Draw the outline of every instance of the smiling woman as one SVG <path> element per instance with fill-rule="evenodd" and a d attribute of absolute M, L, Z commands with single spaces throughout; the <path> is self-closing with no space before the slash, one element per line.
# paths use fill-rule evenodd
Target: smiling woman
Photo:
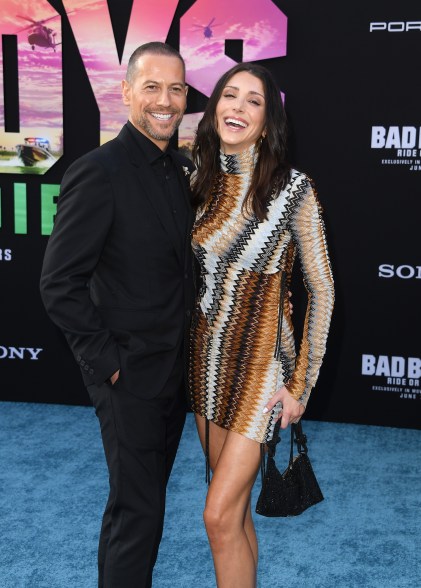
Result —
<path fill-rule="evenodd" d="M 265 101 L 263 84 L 260 79 L 247 72 L 243 71 L 234 75 L 224 89 L 216 109 L 217 128 L 219 133 L 221 147 L 225 154 L 239 153 L 255 143 L 260 137 L 265 135 Z"/>
<path fill-rule="evenodd" d="M 202 285 L 192 323 L 190 366 L 190 389 L 192 406 L 207 465 L 214 471 L 207 496 L 204 518 L 213 556 L 218 587 L 254 588 L 256 584 L 257 541 L 251 514 L 250 497 L 258 469 L 263 445 L 272 440 L 277 422 L 283 429 L 302 416 L 322 362 L 333 303 L 333 284 L 319 204 L 310 179 L 288 165 L 286 154 L 286 119 L 279 91 L 269 71 L 256 64 L 238 64 L 218 81 L 199 126 L 193 153 L 198 170 L 192 185 L 197 212 L 192 234 L 193 249 L 201 268 Z M 300 259 L 304 282 L 308 290 L 308 305 L 299 355 L 295 350 L 294 335 L 287 294 L 296 253 Z"/>

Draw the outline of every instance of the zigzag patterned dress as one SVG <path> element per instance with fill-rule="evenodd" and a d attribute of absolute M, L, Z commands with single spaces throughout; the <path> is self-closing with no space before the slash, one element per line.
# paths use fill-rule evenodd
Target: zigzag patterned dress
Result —
<path fill-rule="evenodd" d="M 270 201 L 267 220 L 260 221 L 253 215 L 242 214 L 242 206 L 250 181 L 255 162 L 255 151 L 253 147 L 238 155 L 221 155 L 221 171 L 215 184 L 211 201 L 197 216 L 192 235 L 193 249 L 201 268 L 202 285 L 192 325 L 190 369 L 191 410 L 222 427 L 264 444 L 272 438 L 276 418 L 281 408 L 279 402 L 270 413 L 263 414 L 263 408 L 276 391 L 285 384 L 292 396 L 305 405 L 317 378 L 324 354 L 334 299 L 332 274 L 326 246 L 324 226 L 320 213 L 320 206 L 307 176 L 294 170 L 286 188 Z M 294 259 L 297 251 L 308 295 L 308 304 L 300 350 L 296 357 L 293 328 L 290 316 L 287 291 Z"/>

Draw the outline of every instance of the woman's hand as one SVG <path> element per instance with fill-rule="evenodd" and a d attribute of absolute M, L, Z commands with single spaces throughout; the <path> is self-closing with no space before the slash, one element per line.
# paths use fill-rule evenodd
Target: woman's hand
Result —
<path fill-rule="evenodd" d="M 281 428 L 286 429 L 290 423 L 296 423 L 299 421 L 305 410 L 304 406 L 292 397 L 287 388 L 284 386 L 279 390 L 278 390 L 267 404 L 264 410 L 265 413 L 270 411 L 274 407 L 276 403 L 281 402 L 282 406 L 278 419 L 281 419 Z"/>

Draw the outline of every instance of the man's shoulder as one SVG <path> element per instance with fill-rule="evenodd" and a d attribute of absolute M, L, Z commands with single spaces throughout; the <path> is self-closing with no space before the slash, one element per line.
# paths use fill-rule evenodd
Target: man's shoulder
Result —
<path fill-rule="evenodd" d="M 89 151 L 79 157 L 69 166 L 68 171 L 86 167 L 99 166 L 111 172 L 112 172 L 114 168 L 119 168 L 123 162 L 127 160 L 127 154 L 121 142 L 117 136 L 116 138 L 112 139 L 104 144 Z"/>
<path fill-rule="evenodd" d="M 116 157 L 120 155 L 124 155 L 125 151 L 123 147 L 123 144 L 119 138 L 119 135 L 98 147 L 88 152 L 80 158 L 86 158 L 86 160 L 101 161 Z"/>

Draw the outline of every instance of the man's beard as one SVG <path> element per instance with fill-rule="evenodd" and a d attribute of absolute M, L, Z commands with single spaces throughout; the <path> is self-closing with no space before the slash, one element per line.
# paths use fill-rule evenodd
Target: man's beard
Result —
<path fill-rule="evenodd" d="M 176 119 L 172 124 L 170 128 L 166 130 L 159 131 L 155 130 L 146 115 L 142 114 L 136 121 L 137 126 L 143 130 L 148 136 L 158 141 L 168 141 L 173 136 L 175 132 L 178 128 L 181 123 L 183 116 L 182 114 L 179 114 Z"/>

